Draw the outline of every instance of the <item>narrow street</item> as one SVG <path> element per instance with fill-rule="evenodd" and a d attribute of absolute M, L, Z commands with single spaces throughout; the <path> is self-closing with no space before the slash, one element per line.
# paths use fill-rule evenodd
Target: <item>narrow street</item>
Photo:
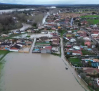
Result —
<path fill-rule="evenodd" d="M 61 37 L 61 58 L 64 63 L 66 67 L 67 68 L 69 69 L 65 71 L 69 71 L 74 77 L 76 81 L 77 79 L 77 81 L 85 91 L 89 91 L 88 87 L 87 87 L 83 81 L 79 78 L 74 69 L 68 62 L 65 57 L 63 49 L 63 39 Z"/>
<path fill-rule="evenodd" d="M 30 51 L 31 54 L 32 52 L 32 51 L 35 45 L 36 39 L 36 37 L 35 37 L 32 45 Z"/>

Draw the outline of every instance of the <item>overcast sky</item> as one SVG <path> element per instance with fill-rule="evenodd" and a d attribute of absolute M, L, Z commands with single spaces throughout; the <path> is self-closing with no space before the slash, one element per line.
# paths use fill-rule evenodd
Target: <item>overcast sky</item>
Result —
<path fill-rule="evenodd" d="M 8 3 L 21 4 L 99 4 L 99 0 L 0 0 L 1 3 Z"/>

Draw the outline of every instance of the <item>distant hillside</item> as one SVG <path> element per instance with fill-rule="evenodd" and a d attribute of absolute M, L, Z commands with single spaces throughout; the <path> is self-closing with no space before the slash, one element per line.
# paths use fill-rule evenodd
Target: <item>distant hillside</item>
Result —
<path fill-rule="evenodd" d="M 32 8 L 42 6 L 40 5 L 30 5 L 18 4 L 8 4 L 0 3 L 0 10 L 5 9 L 20 8 Z"/>

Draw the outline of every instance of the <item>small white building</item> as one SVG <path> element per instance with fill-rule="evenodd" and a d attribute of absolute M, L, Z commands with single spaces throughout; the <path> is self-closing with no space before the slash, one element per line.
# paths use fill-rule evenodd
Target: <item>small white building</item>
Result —
<path fill-rule="evenodd" d="M 74 49 L 79 50 L 80 50 L 80 46 L 73 46 Z"/>
<path fill-rule="evenodd" d="M 70 38 L 70 42 L 76 42 L 76 39 L 72 38 L 71 40 Z"/>

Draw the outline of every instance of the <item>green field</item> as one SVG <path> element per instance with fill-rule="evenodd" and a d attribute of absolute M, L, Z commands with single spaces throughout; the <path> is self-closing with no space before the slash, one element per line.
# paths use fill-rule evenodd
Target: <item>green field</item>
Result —
<path fill-rule="evenodd" d="M 94 20 L 96 19 L 93 20 L 89 19 L 86 20 L 90 23 L 88 24 L 98 24 L 99 22 L 99 20 L 98 19 Z"/>
<path fill-rule="evenodd" d="M 78 66 L 76 67 L 82 66 L 81 59 L 77 58 L 69 58 L 69 60 L 73 66 Z"/>
<path fill-rule="evenodd" d="M 99 15 L 87 15 L 85 16 L 81 16 L 81 18 L 90 18 L 94 17 L 99 18 Z"/>
<path fill-rule="evenodd" d="M 85 19 L 87 20 L 89 24 L 99 24 L 99 20 L 97 19 Z M 94 17 L 99 18 L 99 15 L 87 15 L 85 16 L 81 16 L 81 18 L 93 18 Z"/>
<path fill-rule="evenodd" d="M 86 50 L 82 50 L 82 54 L 85 55 L 95 55 L 95 54 L 90 52 Z"/>

